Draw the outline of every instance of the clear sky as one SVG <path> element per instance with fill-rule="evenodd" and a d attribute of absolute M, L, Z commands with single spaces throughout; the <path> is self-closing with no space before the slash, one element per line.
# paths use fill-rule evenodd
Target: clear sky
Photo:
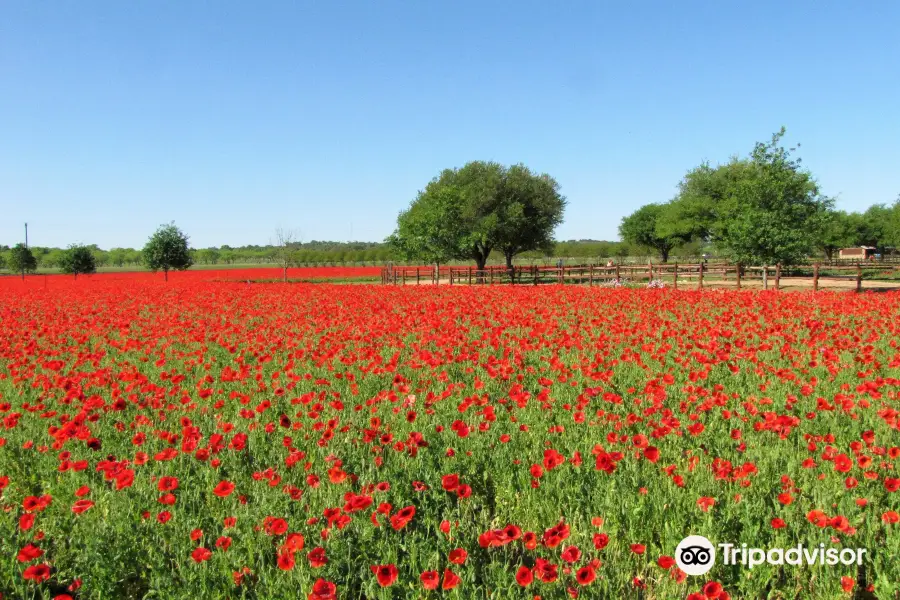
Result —
<path fill-rule="evenodd" d="M 716 162 L 744 153 L 785 124 L 788 144 L 801 143 L 800 155 L 841 209 L 858 210 L 878 202 L 893 202 L 900 190 L 900 1 L 613 1 L 365 0 L 356 1 L 2 0 L 0 4 L 0 244 L 20 242 L 23 222 L 28 220 L 30 244 L 63 246 L 75 242 L 139 248 L 157 225 L 173 220 L 190 235 L 193 246 L 267 244 L 277 227 L 301 229 L 304 240 L 381 240 L 392 231 L 396 215 L 439 170 L 477 159 L 523 164 L 555 176 L 570 203 L 557 239 L 616 239 L 619 219 L 644 203 L 670 200 L 682 174 L 705 159 Z"/>

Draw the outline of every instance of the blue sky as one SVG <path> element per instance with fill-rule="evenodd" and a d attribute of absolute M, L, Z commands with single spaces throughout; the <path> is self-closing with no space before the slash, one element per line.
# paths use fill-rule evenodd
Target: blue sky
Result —
<path fill-rule="evenodd" d="M 439 170 L 477 159 L 524 164 L 555 176 L 570 202 L 557 238 L 616 239 L 619 219 L 644 203 L 670 200 L 682 174 L 705 159 L 715 162 L 746 152 L 782 125 L 827 194 L 838 196 L 838 207 L 855 211 L 877 202 L 891 203 L 900 192 L 900 5 L 897 1 L 624 2 L 592 1 L 330 1 L 309 2 L 6 0 L 0 3 L 0 244 L 20 242 L 23 221 L 28 221 L 31 244 L 63 246 L 75 242 L 139 248 L 158 224 L 175 220 L 198 246 L 268 243 L 277 227 L 301 229 L 303 239 L 381 240 L 392 231 L 396 215 Z"/>

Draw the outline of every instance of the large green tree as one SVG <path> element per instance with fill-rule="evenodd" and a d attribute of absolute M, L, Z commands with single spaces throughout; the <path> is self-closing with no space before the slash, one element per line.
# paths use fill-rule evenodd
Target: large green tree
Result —
<path fill-rule="evenodd" d="M 643 206 L 630 215 L 623 218 L 619 228 L 620 235 L 624 241 L 652 249 L 659 253 L 662 262 L 667 262 L 670 252 L 675 248 L 690 241 L 695 234 L 687 228 L 682 229 L 674 228 L 665 229 L 662 225 L 668 213 L 667 206 L 659 204 L 648 204 Z"/>
<path fill-rule="evenodd" d="M 823 222 L 834 202 L 821 195 L 817 184 L 810 172 L 801 165 L 801 161 L 792 157 L 792 149 L 785 149 L 780 143 L 786 131 L 783 127 L 768 143 L 757 143 L 748 158 L 734 158 L 726 164 L 715 167 L 704 164 L 688 173 L 680 185 L 679 194 L 671 208 L 680 232 L 692 231 L 713 242 L 721 254 L 738 264 L 794 264 L 803 260 L 816 245 L 816 235 L 823 229 Z"/>
<path fill-rule="evenodd" d="M 458 169 L 446 169 L 420 192 L 407 210 L 399 215 L 396 230 L 387 240 L 403 258 L 441 263 L 454 259 L 474 260 L 478 269 L 483 269 L 490 254 L 495 249 L 503 252 L 509 267 L 515 254 L 545 248 L 552 243 L 552 232 L 561 221 L 566 200 L 559 194 L 557 183 L 546 174 L 537 175 L 521 164 L 508 168 L 493 162 L 473 161 Z"/>
<path fill-rule="evenodd" d="M 59 261 L 59 266 L 64 273 L 73 274 L 76 279 L 79 274 L 88 274 L 96 272 L 97 263 L 95 254 L 90 247 L 82 245 L 75 245 L 73 244 L 63 253 Z"/>
<path fill-rule="evenodd" d="M 520 163 L 506 169 L 500 188 L 500 214 L 496 248 L 504 254 L 507 268 L 512 269 L 513 259 L 519 253 L 537 250 L 551 252 L 554 244 L 553 231 L 561 224 L 566 203 L 565 199 L 559 192 L 559 184 L 547 174 L 536 174 Z"/>
<path fill-rule="evenodd" d="M 37 268 L 37 261 L 30 248 L 21 243 L 19 243 L 10 250 L 7 261 L 8 267 L 11 272 L 21 273 L 23 280 L 26 273 L 33 273 Z"/>
<path fill-rule="evenodd" d="M 193 264 L 188 236 L 173 224 L 160 226 L 150 238 L 142 251 L 142 259 L 146 267 L 154 272 L 163 270 L 167 282 L 169 270 L 185 270 Z"/>

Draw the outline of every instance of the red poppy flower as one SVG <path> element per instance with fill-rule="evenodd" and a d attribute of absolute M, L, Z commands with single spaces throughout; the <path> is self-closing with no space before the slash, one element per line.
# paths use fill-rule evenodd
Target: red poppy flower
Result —
<path fill-rule="evenodd" d="M 389 587 L 396 581 L 398 574 L 398 570 L 394 564 L 388 564 L 386 565 L 372 565 L 370 568 L 375 575 L 378 582 L 381 587 Z"/>
<path fill-rule="evenodd" d="M 158 480 L 157 487 L 159 491 L 168 492 L 176 490 L 178 487 L 178 478 L 170 476 L 163 476 Z"/>
<path fill-rule="evenodd" d="M 722 593 L 723 589 L 720 583 L 713 581 L 706 583 L 703 587 L 703 593 L 707 598 L 712 599 L 718 599 Z"/>
<path fill-rule="evenodd" d="M 566 562 L 573 563 L 579 560 L 581 556 L 581 551 L 575 546 L 570 546 L 565 548 L 561 554 L 561 559 Z"/>
<path fill-rule="evenodd" d="M 558 569 L 557 565 L 553 564 L 546 560 L 541 558 L 535 560 L 534 575 L 541 581 L 545 583 L 551 583 L 557 580 L 558 576 Z"/>
<path fill-rule="evenodd" d="M 444 590 L 451 590 L 458 586 L 461 581 L 461 578 L 449 569 L 445 569 L 442 579 L 441 588 Z"/>
<path fill-rule="evenodd" d="M 516 580 L 519 585 L 523 587 L 527 587 L 532 583 L 534 576 L 532 569 L 530 569 L 524 566 L 520 566 L 516 574 Z"/>
<path fill-rule="evenodd" d="M 596 577 L 595 570 L 590 566 L 585 566 L 576 571 L 576 580 L 580 585 L 584 586 L 588 585 L 594 581 Z"/>
<path fill-rule="evenodd" d="M 30 543 L 29 543 L 20 550 L 16 559 L 20 562 L 29 562 L 38 558 L 43 555 L 43 551 L 39 548 Z"/>
<path fill-rule="evenodd" d="M 223 498 L 229 496 L 233 492 L 235 488 L 234 484 L 228 481 L 222 481 L 214 488 L 213 492 L 217 497 Z"/>
<path fill-rule="evenodd" d="M 288 551 L 283 551 L 278 553 L 277 558 L 277 565 L 279 569 L 285 571 L 289 571 L 293 569 L 295 565 L 295 561 L 294 554 Z"/>
<path fill-rule="evenodd" d="M 324 548 L 320 547 L 316 547 L 307 554 L 308 560 L 312 568 L 320 568 L 325 566 L 328 562 Z"/>
<path fill-rule="evenodd" d="M 74 514 L 81 514 L 85 512 L 94 506 L 94 502 L 90 500 L 85 499 L 81 499 L 74 503 L 71 509 Z"/>
<path fill-rule="evenodd" d="M 847 576 L 841 576 L 841 587 L 845 593 L 851 593 L 855 585 L 855 581 L 851 577 Z"/>
<path fill-rule="evenodd" d="M 432 590 L 437 588 L 439 584 L 439 575 L 437 571 L 425 571 L 420 575 L 420 579 L 423 585 L 426 590 Z"/>
<path fill-rule="evenodd" d="M 51 568 L 46 564 L 40 564 L 38 565 L 33 565 L 26 568 L 23 573 L 23 579 L 30 580 L 36 583 L 40 583 L 50 578 Z"/>
<path fill-rule="evenodd" d="M 391 517 L 390 520 L 392 527 L 396 530 L 402 529 L 411 521 L 415 514 L 416 510 L 414 506 L 407 506 Z"/>
<path fill-rule="evenodd" d="M 337 589 L 335 584 L 320 578 L 314 583 L 311 593 L 307 596 L 307 600 L 337 600 Z"/>
<path fill-rule="evenodd" d="M 453 492 L 459 487 L 460 481 L 458 474 L 450 474 L 442 477 L 441 483 L 444 490 L 449 492 Z"/>
<path fill-rule="evenodd" d="M 192 559 L 197 563 L 201 563 L 207 560 L 212 556 L 212 552 L 208 549 L 203 547 L 196 547 L 191 554 Z"/>
<path fill-rule="evenodd" d="M 468 556 L 468 554 L 466 550 L 462 548 L 456 548 L 450 552 L 449 556 L 449 560 L 451 563 L 461 565 L 465 563 Z"/>

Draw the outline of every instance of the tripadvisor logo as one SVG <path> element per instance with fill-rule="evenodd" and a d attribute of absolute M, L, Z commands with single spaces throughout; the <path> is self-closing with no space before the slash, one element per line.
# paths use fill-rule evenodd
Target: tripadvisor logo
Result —
<path fill-rule="evenodd" d="M 685 573 L 693 576 L 702 575 L 706 573 L 711 569 L 715 562 L 716 551 L 712 543 L 706 537 L 695 535 L 690 535 L 681 541 L 676 548 L 675 557 L 677 566 Z"/>
<path fill-rule="evenodd" d="M 863 548 L 826 548 L 825 544 L 809 547 L 800 544 L 790 548 L 772 548 L 767 550 L 750 547 L 746 544 L 718 543 L 724 565 L 742 565 L 751 569 L 762 564 L 777 565 L 826 565 L 833 566 L 838 564 L 849 565 L 862 565 L 867 549 Z M 716 548 L 705 536 L 691 535 L 681 541 L 676 548 L 675 557 L 677 566 L 688 575 L 696 576 L 705 574 L 714 566 L 716 558 Z"/>

